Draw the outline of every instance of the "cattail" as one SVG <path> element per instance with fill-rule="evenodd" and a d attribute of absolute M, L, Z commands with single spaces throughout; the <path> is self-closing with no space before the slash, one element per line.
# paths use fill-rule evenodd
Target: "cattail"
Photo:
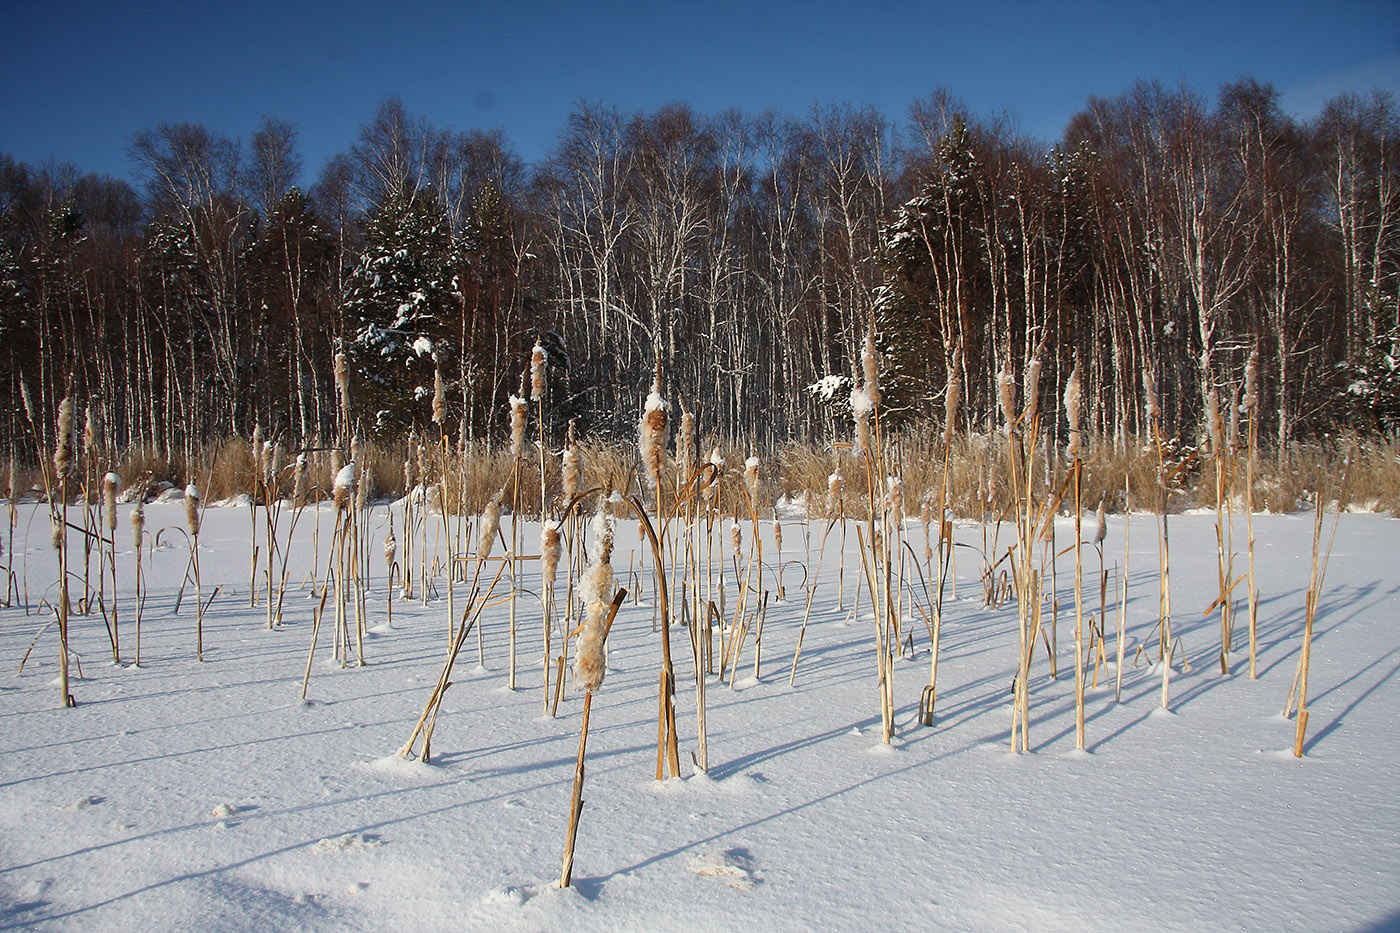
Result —
<path fill-rule="evenodd" d="M 445 425 L 446 415 L 445 386 L 440 366 L 434 369 L 434 391 L 432 409 L 432 421 L 440 426 Z"/>
<path fill-rule="evenodd" d="M 1005 421 L 1004 430 L 1007 435 L 1011 434 L 1015 421 L 1016 388 L 1014 374 L 1009 355 L 997 377 L 998 391 L 1001 410 Z"/>
<path fill-rule="evenodd" d="M 680 423 L 680 428 L 677 438 L 677 461 L 683 478 L 688 479 L 695 469 L 696 446 L 695 431 L 695 419 L 694 414 L 686 409 L 682 403 L 682 415 Z"/>
<path fill-rule="evenodd" d="M 68 476 L 72 465 L 72 403 L 70 398 L 66 397 L 60 403 L 57 422 L 57 435 L 54 456 L 54 462 L 57 476 L 60 480 Z"/>
<path fill-rule="evenodd" d="M 254 426 L 250 447 L 251 455 L 254 461 L 253 492 L 254 500 L 261 496 L 263 485 L 267 472 L 264 454 L 264 436 L 260 424 Z"/>
<path fill-rule="evenodd" d="M 1154 382 L 1150 370 L 1144 370 L 1143 380 L 1144 384 L 1145 406 L 1145 414 L 1149 423 L 1159 420 L 1161 414 L 1155 391 Z"/>
<path fill-rule="evenodd" d="M 441 514 L 443 509 L 443 501 L 442 488 L 440 484 L 435 483 L 428 486 L 426 490 L 426 505 L 429 512 L 431 513 L 435 512 Z"/>
<path fill-rule="evenodd" d="M 532 349 L 530 368 L 531 392 L 531 401 L 538 402 L 543 400 L 546 389 L 546 375 L 547 353 L 540 344 L 536 343 Z"/>
<path fill-rule="evenodd" d="M 1254 411 L 1258 405 L 1258 349 L 1253 349 L 1246 364 L 1242 402 L 1239 407 L 1242 414 L 1248 414 Z"/>
<path fill-rule="evenodd" d="M 373 477 L 372 468 L 367 466 L 364 471 L 363 475 L 358 483 L 356 493 L 356 506 L 358 510 L 363 511 L 365 507 L 372 490 Z"/>
<path fill-rule="evenodd" d="M 736 521 L 731 527 L 731 543 L 735 559 L 738 560 L 740 556 L 742 548 L 742 528 Z"/>
<path fill-rule="evenodd" d="M 499 498 L 494 498 L 488 503 L 483 511 L 480 533 L 477 550 L 478 560 L 485 560 L 490 556 L 498 533 L 501 514 L 501 509 Z"/>
<path fill-rule="evenodd" d="M 331 469 L 332 477 L 338 476 L 345 464 L 344 457 L 340 450 L 337 448 L 332 450 L 331 459 Z"/>
<path fill-rule="evenodd" d="M 782 525 L 775 520 L 774 527 L 774 535 L 775 545 L 778 550 L 781 551 L 783 540 Z"/>
<path fill-rule="evenodd" d="M 352 459 L 344 464 L 336 473 L 333 483 L 333 499 L 337 509 L 344 510 L 350 506 L 356 489 L 356 474 L 355 461 Z"/>
<path fill-rule="evenodd" d="M 131 514 L 131 521 L 133 536 L 133 542 L 138 554 L 142 548 L 145 526 L 144 505 L 138 500 L 135 508 Z"/>
<path fill-rule="evenodd" d="M 1206 405 L 1207 411 L 1207 421 L 1212 448 L 1212 454 L 1218 456 L 1224 452 L 1224 426 L 1216 389 L 1212 386 L 1207 391 Z"/>
<path fill-rule="evenodd" d="M 1106 514 L 1106 498 L 1101 497 L 1096 516 L 1096 528 L 1094 544 L 1101 547 L 1107 535 Z"/>
<path fill-rule="evenodd" d="M 116 499 L 121 486 L 120 476 L 114 472 L 107 472 L 102 479 L 102 489 L 109 533 L 114 534 L 117 522 L 116 513 Z"/>
<path fill-rule="evenodd" d="M 745 461 L 744 478 L 753 508 L 757 511 L 760 478 L 759 474 L 760 460 L 757 456 L 751 456 Z"/>
<path fill-rule="evenodd" d="M 859 389 L 853 389 L 850 399 L 850 404 L 855 422 L 856 436 L 855 450 L 861 452 L 869 452 L 871 448 L 870 416 L 874 408 L 874 402 L 866 391 Z"/>
<path fill-rule="evenodd" d="M 470 436 L 470 424 L 467 414 L 464 412 L 459 422 L 457 450 L 459 457 L 464 457 L 468 448 Z"/>
<path fill-rule="evenodd" d="M 27 383 L 21 382 L 21 391 L 23 404 L 27 419 L 32 423 L 35 419 L 35 415 L 34 408 L 31 396 Z"/>
<path fill-rule="evenodd" d="M 889 512 L 893 515 L 895 521 L 901 520 L 904 513 L 904 503 L 903 482 L 899 477 L 889 476 L 887 480 L 887 503 Z"/>
<path fill-rule="evenodd" d="M 1079 363 L 1077 359 L 1066 385 L 1064 396 L 1064 405 L 1069 428 L 1068 455 L 1071 460 L 1079 460 L 1082 452 L 1082 434 L 1080 425 L 1082 413 L 1082 389 L 1079 372 Z"/>
<path fill-rule="evenodd" d="M 639 451 L 646 470 L 654 486 L 659 489 L 661 472 L 663 463 L 667 428 L 667 404 L 660 394 L 659 379 L 654 385 L 645 402 L 643 415 L 639 423 Z"/>
<path fill-rule="evenodd" d="M 528 413 L 528 406 L 526 400 L 522 397 L 511 394 L 509 398 L 511 430 L 511 451 L 512 457 L 519 458 L 522 453 Z"/>
<path fill-rule="evenodd" d="M 716 446 L 712 450 L 707 462 L 713 467 L 712 480 L 702 491 L 702 495 L 707 505 L 713 503 L 719 488 L 719 481 L 724 472 L 725 464 L 720 448 Z"/>
<path fill-rule="evenodd" d="M 305 503 L 308 491 L 309 477 L 309 465 L 307 456 L 303 453 L 298 453 L 296 461 L 294 480 L 293 501 L 294 505 L 299 508 Z"/>
<path fill-rule="evenodd" d="M 576 684 L 589 693 L 595 692 L 601 685 L 605 675 L 604 642 L 604 632 L 608 610 L 608 601 L 601 596 L 586 602 L 585 620 L 579 635 L 575 654 L 574 675 Z M 611 566 L 603 562 L 591 568 L 585 580 L 585 586 L 589 579 L 606 577 L 611 581 Z M 602 585 L 596 582 L 590 589 L 597 589 Z"/>
<path fill-rule="evenodd" d="M 946 421 L 944 433 L 944 439 L 945 445 L 949 444 L 955 431 L 961 400 L 961 352 L 955 355 L 953 364 L 950 369 L 945 394 L 945 415 Z"/>
<path fill-rule="evenodd" d="M 828 475 L 828 514 L 834 517 L 838 512 L 841 504 L 843 483 L 842 475 L 839 470 Z"/>
<path fill-rule="evenodd" d="M 84 447 L 84 456 L 91 460 L 97 448 L 96 425 L 92 406 L 86 406 L 85 411 L 85 419 L 83 435 Z"/>
<path fill-rule="evenodd" d="M 561 468 L 563 485 L 566 498 L 571 501 L 581 492 L 581 470 L 579 456 L 576 443 L 571 440 L 563 451 Z"/>
<path fill-rule="evenodd" d="M 350 408 L 348 362 L 346 354 L 342 350 L 334 357 L 334 368 L 335 378 L 340 397 L 341 409 L 348 415 Z"/>
<path fill-rule="evenodd" d="M 60 513 L 56 511 L 50 511 L 51 533 L 51 541 L 52 547 L 56 550 L 60 550 L 63 546 L 65 535 L 65 529 L 64 520 Z"/>
<path fill-rule="evenodd" d="M 1039 386 L 1042 368 L 1042 364 L 1039 355 L 1034 355 L 1028 366 L 1026 378 L 1026 389 L 1025 410 L 1023 414 L 1024 422 L 1028 428 L 1033 428 L 1038 417 L 1039 397 Z"/>
<path fill-rule="evenodd" d="M 11 504 L 18 502 L 19 488 L 19 484 L 17 460 L 12 454 L 9 461 L 8 494 Z"/>
<path fill-rule="evenodd" d="M 389 530 L 384 543 L 384 556 L 386 568 L 391 571 L 396 561 L 397 553 L 397 541 L 391 526 Z"/>
<path fill-rule="evenodd" d="M 879 375 L 879 358 L 875 345 L 873 328 L 868 330 L 863 344 L 861 358 L 864 377 L 864 392 L 869 398 L 872 404 L 878 404 L 880 400 Z"/>
<path fill-rule="evenodd" d="M 200 529 L 200 494 L 196 486 L 191 483 L 185 488 L 184 500 L 188 526 L 192 535 L 197 537 Z"/>
<path fill-rule="evenodd" d="M 560 559 L 562 555 L 562 538 L 557 521 L 547 519 L 541 526 L 541 555 L 543 579 L 546 589 L 553 588 L 555 581 Z"/>

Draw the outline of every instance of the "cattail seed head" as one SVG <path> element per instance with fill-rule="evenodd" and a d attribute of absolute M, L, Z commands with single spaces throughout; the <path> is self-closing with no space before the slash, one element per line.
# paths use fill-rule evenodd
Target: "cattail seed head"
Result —
<path fill-rule="evenodd" d="M 834 517 L 839 513 L 842 501 L 843 485 L 842 473 L 838 470 L 828 475 L 828 493 L 827 508 L 829 517 Z"/>
<path fill-rule="evenodd" d="M 737 521 L 731 525 L 731 542 L 734 555 L 737 560 L 741 553 L 743 536 L 741 527 Z"/>
<path fill-rule="evenodd" d="M 1080 460 L 1082 453 L 1082 433 L 1081 429 L 1082 407 L 1082 387 L 1079 374 L 1080 368 L 1077 359 L 1065 388 L 1064 405 L 1069 428 L 1068 456 L 1073 460 Z"/>
<path fill-rule="evenodd" d="M 879 373 L 879 357 L 875 344 L 873 328 L 868 330 L 862 348 L 861 360 L 864 378 L 864 392 L 873 404 L 878 404 L 880 400 Z"/>
<path fill-rule="evenodd" d="M 356 489 L 356 472 L 355 461 L 352 459 L 344 464 L 336 473 L 333 483 L 333 499 L 337 508 L 341 510 L 348 509 L 353 500 Z"/>
<path fill-rule="evenodd" d="M 1154 383 L 1150 370 L 1144 370 L 1143 378 L 1145 402 L 1144 406 L 1146 419 L 1151 423 L 1159 420 L 1161 414 L 1156 395 Z"/>
<path fill-rule="evenodd" d="M 200 492 L 193 483 L 187 485 L 184 496 L 184 501 L 188 526 L 192 535 L 198 536 L 200 528 Z"/>
<path fill-rule="evenodd" d="M 593 560 L 581 584 L 580 593 L 585 605 L 585 621 L 578 639 L 575 657 L 574 675 L 576 683 L 589 693 L 596 691 L 602 684 L 605 672 L 604 640 L 608 606 L 613 584 L 613 571 L 610 563 L 613 543 L 612 526 L 601 509 L 594 521 L 595 525 L 602 524 L 601 534 L 595 536 Z"/>
<path fill-rule="evenodd" d="M 114 472 L 107 472 L 102 479 L 102 490 L 109 534 L 115 532 L 117 522 L 116 509 L 116 499 L 121 487 L 121 480 L 119 475 Z"/>
<path fill-rule="evenodd" d="M 130 518 L 132 527 L 134 547 L 139 555 L 142 546 L 145 527 L 144 505 L 138 500 Z"/>
<path fill-rule="evenodd" d="M 664 457 L 667 428 L 667 404 L 660 394 L 660 386 L 658 381 L 653 387 L 645 402 L 643 414 L 639 424 L 639 451 L 647 473 L 655 488 L 660 489 L 660 480 Z"/>
<path fill-rule="evenodd" d="M 854 389 L 851 394 L 850 403 L 855 423 L 855 451 L 860 452 L 869 452 L 871 448 L 870 416 L 874 408 L 874 402 L 866 391 L 859 389 Z"/>
<path fill-rule="evenodd" d="M 445 386 L 440 366 L 434 369 L 434 390 L 432 408 L 432 421 L 440 426 L 445 425 L 446 417 Z"/>
<path fill-rule="evenodd" d="M 294 480 L 293 500 L 294 506 L 299 508 L 305 504 L 308 492 L 309 478 L 309 462 L 305 453 L 298 453 L 296 461 Z"/>
<path fill-rule="evenodd" d="M 959 410 L 961 402 L 961 353 L 955 355 L 953 364 L 950 368 L 947 385 L 945 391 L 945 420 L 944 439 L 945 445 L 951 442 L 959 414 Z"/>
<path fill-rule="evenodd" d="M 543 401 L 546 389 L 546 375 L 547 353 L 540 344 L 536 343 L 532 349 L 530 366 L 531 400 L 537 402 Z"/>
<path fill-rule="evenodd" d="M 1009 355 L 997 377 L 999 401 L 1004 420 L 1004 432 L 1009 435 L 1012 431 L 1015 421 L 1016 390 L 1014 374 Z"/>
<path fill-rule="evenodd" d="M 345 464 L 344 456 L 339 449 L 335 447 L 331 454 L 331 469 L 332 479 L 338 476 Z"/>
<path fill-rule="evenodd" d="M 65 529 L 63 519 L 59 512 L 51 508 L 50 512 L 51 534 L 51 541 L 52 547 L 56 550 L 60 550 L 63 546 L 65 538 Z"/>
<path fill-rule="evenodd" d="M 477 556 L 479 560 L 484 560 L 489 557 L 493 549 L 498 532 L 501 514 L 501 507 L 499 499 L 494 499 L 488 503 L 483 511 L 477 550 Z"/>
<path fill-rule="evenodd" d="M 778 550 L 781 551 L 783 540 L 782 525 L 775 520 L 774 525 L 774 535 L 775 545 Z"/>
<path fill-rule="evenodd" d="M 35 413 L 31 395 L 27 383 L 21 381 L 21 391 L 24 409 L 28 420 L 32 423 L 35 419 Z"/>
<path fill-rule="evenodd" d="M 1034 355 L 1028 365 L 1026 377 L 1026 389 L 1025 410 L 1023 414 L 1023 420 L 1028 429 L 1033 430 L 1038 416 L 1039 400 L 1039 387 L 1042 369 L 1042 365 L 1039 355 Z"/>
<path fill-rule="evenodd" d="M 512 457 L 520 457 L 522 453 L 528 413 L 528 406 L 526 400 L 522 397 L 511 394 L 509 398 L 511 433 L 511 451 Z"/>
<path fill-rule="evenodd" d="M 560 559 L 562 555 L 562 538 L 557 520 L 546 520 L 541 527 L 541 551 L 542 573 L 544 584 L 547 589 L 554 586 Z"/>
<path fill-rule="evenodd" d="M 581 492 L 581 469 L 579 456 L 576 443 L 571 440 L 563 451 L 561 468 L 563 485 L 566 498 L 571 501 Z"/>
<path fill-rule="evenodd" d="M 886 495 L 888 510 L 894 521 L 900 521 L 904 514 L 904 503 L 903 482 L 899 477 L 889 476 L 887 480 L 887 491 Z"/>
<path fill-rule="evenodd" d="M 1206 414 L 1212 452 L 1216 456 L 1220 456 L 1225 450 L 1224 426 L 1216 388 L 1212 385 L 1206 392 Z"/>
<path fill-rule="evenodd" d="M 1246 365 L 1244 382 L 1243 397 L 1240 407 L 1241 413 L 1246 414 L 1254 412 L 1258 405 L 1258 350 L 1254 348 L 1251 352 Z"/>
<path fill-rule="evenodd" d="M 680 428 L 677 438 L 677 460 L 683 479 L 688 479 L 695 472 L 696 445 L 695 430 L 696 426 L 694 414 L 685 408 L 682 403 L 682 415 L 680 423 Z"/>
<path fill-rule="evenodd" d="M 263 454 L 264 442 L 264 435 L 260 425 L 255 425 L 250 445 L 250 453 L 254 462 L 253 477 L 253 495 L 256 500 L 261 496 L 264 481 L 267 472 Z"/>
<path fill-rule="evenodd" d="M 334 358 L 334 370 L 336 383 L 339 393 L 342 411 L 348 416 L 350 408 L 349 387 L 348 359 L 344 351 L 339 351 Z"/>
<path fill-rule="evenodd" d="M 755 511 L 757 511 L 760 479 L 759 471 L 760 467 L 760 459 L 756 456 L 751 456 L 745 461 L 744 476 L 745 484 L 748 490 L 751 503 Z"/>
<path fill-rule="evenodd" d="M 372 489 L 373 478 L 372 469 L 367 466 L 357 484 L 356 495 L 356 506 L 358 510 L 363 511 L 365 507 Z"/>
<path fill-rule="evenodd" d="M 397 542 L 392 528 L 390 528 L 386 537 L 384 544 L 384 558 L 386 568 L 392 569 L 396 561 L 397 553 Z"/>
<path fill-rule="evenodd" d="M 9 460 L 8 489 L 8 497 L 12 506 L 18 501 L 19 493 L 19 488 L 18 467 L 16 459 L 12 454 Z"/>
<path fill-rule="evenodd" d="M 1096 514 L 1096 529 L 1094 541 L 1096 545 L 1101 546 L 1106 538 L 1107 534 L 1106 517 L 1106 498 L 1101 497 Z"/>
<path fill-rule="evenodd" d="M 54 456 L 54 462 L 57 475 L 60 480 L 69 476 L 72 464 L 72 418 L 73 414 L 71 398 L 66 397 L 60 402 L 57 421 L 57 433 Z"/>
<path fill-rule="evenodd" d="M 97 434 L 94 413 L 91 406 L 86 406 L 85 411 L 85 418 L 83 434 L 84 450 L 84 456 L 91 460 L 97 450 Z"/>

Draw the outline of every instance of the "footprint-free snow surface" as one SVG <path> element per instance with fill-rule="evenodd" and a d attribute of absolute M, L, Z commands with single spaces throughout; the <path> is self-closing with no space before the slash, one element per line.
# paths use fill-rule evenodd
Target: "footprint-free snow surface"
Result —
<path fill-rule="evenodd" d="M 1032 666 L 1030 754 L 1011 751 L 1012 689 L 1018 642 L 1016 601 L 984 607 L 980 527 L 959 526 L 955 592 L 946 596 L 935 724 L 917 722 L 931 654 L 918 575 L 902 627 L 913 638 L 894 665 L 894 741 L 882 743 L 874 631 L 851 529 L 838 607 L 837 531 L 827 543 L 794 683 L 788 681 L 823 526 L 785 518 L 781 556 L 765 521 L 762 590 L 768 597 L 756 677 L 751 631 L 733 680 L 708 679 L 708 773 L 696 769 L 696 699 L 689 637 L 673 627 L 681 777 L 655 780 L 660 647 L 649 559 L 645 571 L 635 523 L 618 523 L 617 582 L 633 591 L 611 630 L 606 679 L 593 701 L 572 887 L 558 887 L 584 697 L 566 685 L 555 718 L 543 714 L 539 562 L 521 564 L 516 690 L 508 689 L 510 604 L 491 605 L 459 655 L 435 725 L 430 763 L 399 757 L 442 670 L 448 646 L 448 604 L 441 574 L 429 599 L 406 600 L 396 592 L 389 625 L 381 544 L 391 507 L 380 503 L 370 515 L 365 667 L 334 660 L 334 597 L 328 598 L 305 701 L 300 698 L 318 599 L 312 574 L 323 578 L 335 513 L 303 516 L 292 543 L 283 625 L 269 631 L 261 567 L 256 606 L 250 605 L 250 508 L 208 508 L 200 540 L 204 662 L 195 661 L 195 612 L 181 502 L 147 505 L 147 528 L 167 529 L 145 557 L 140 667 L 135 666 L 134 553 L 124 505 L 117 537 L 119 666 L 97 605 L 71 622 L 74 709 L 60 709 L 55 557 L 43 505 L 21 504 L 11 556 L 19 592 L 0 613 L 0 929 L 153 931 L 286 930 L 1400 930 L 1400 521 L 1369 515 L 1342 515 L 1313 635 L 1305 757 L 1293 756 L 1294 723 L 1282 716 L 1300 656 L 1312 534 L 1311 515 L 1258 516 L 1258 679 L 1249 679 L 1245 584 L 1236 588 L 1232 673 L 1220 673 L 1220 616 L 1202 614 L 1218 595 L 1214 514 L 1171 517 L 1171 604 L 1179 651 L 1165 711 L 1156 656 L 1159 600 L 1156 518 L 1132 517 L 1121 699 L 1115 701 L 1116 601 L 1124 567 L 1124 518 L 1109 519 L 1106 660 L 1086 694 L 1086 750 L 1075 750 L 1073 553 L 1056 562 L 1058 679 L 1040 643 Z M 1098 552 L 1085 547 L 1085 615 L 1099 616 Z M 714 539 L 725 563 L 727 616 L 737 592 L 727 526 Z M 82 598 L 83 547 L 76 531 L 69 537 L 75 603 Z M 538 526 L 522 522 L 522 554 L 538 554 Z M 445 554 L 438 522 L 427 533 L 430 552 Z M 923 554 L 923 526 L 909 525 L 910 546 Z M 1072 541 L 1073 523 L 1060 521 L 1059 547 Z M 460 614 L 469 587 L 457 584 L 453 604 Z"/>

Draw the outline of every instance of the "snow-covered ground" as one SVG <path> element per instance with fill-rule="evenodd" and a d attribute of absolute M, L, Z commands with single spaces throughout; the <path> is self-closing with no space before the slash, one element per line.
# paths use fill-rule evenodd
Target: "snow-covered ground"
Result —
<path fill-rule="evenodd" d="M 44 629 L 20 674 L 20 661 L 49 616 L 37 603 L 54 595 L 56 560 L 42 506 L 22 505 L 14 562 L 31 606 L 0 609 L 0 930 L 404 930 L 508 929 L 1395 930 L 1400 922 L 1400 522 L 1368 514 L 1342 517 L 1313 642 L 1306 757 L 1292 756 L 1293 723 L 1282 716 L 1301 645 L 1313 519 L 1306 514 L 1257 518 L 1260 607 L 1259 679 L 1249 680 L 1242 611 L 1231 676 L 1218 672 L 1219 617 L 1201 615 L 1217 594 L 1213 515 L 1172 517 L 1172 609 L 1189 667 L 1172 672 L 1170 712 L 1160 712 L 1160 671 L 1135 653 L 1158 619 L 1155 519 L 1133 517 L 1124 688 L 1089 690 L 1086 752 L 1074 751 L 1072 558 L 1059 560 L 1059 680 L 1037 651 L 1031 697 L 1033 753 L 1012 754 L 1010 734 L 1017 609 L 982 607 L 978 526 L 959 527 L 957 598 L 947 601 L 936 725 L 916 723 L 930 655 L 921 617 L 913 615 L 914 655 L 895 664 L 896 741 L 882 745 L 869 600 L 852 618 L 856 558 L 846 559 L 845 608 L 837 609 L 835 554 L 826 557 L 794 687 L 787 682 L 804 606 L 801 570 L 788 564 L 785 602 L 770 595 L 759 678 L 750 678 L 751 641 L 736 686 L 709 680 L 709 774 L 694 768 L 695 700 L 687 638 L 674 629 L 683 778 L 654 781 L 660 645 L 649 586 L 622 610 L 611 633 L 607 679 L 594 700 L 572 888 L 558 888 L 583 697 L 567 691 L 555 719 L 541 715 L 540 585 L 533 562 L 520 603 L 519 687 L 507 690 L 507 606 L 484 615 L 484 667 L 470 638 L 443 703 L 429 765 L 398 758 L 444 664 L 447 603 L 394 600 L 393 629 L 384 626 L 385 580 L 380 548 L 386 505 L 375 510 L 367 667 L 339 667 L 324 626 L 305 703 L 299 697 L 312 628 L 310 520 L 298 528 L 284 626 L 268 631 L 264 606 L 249 607 L 249 509 L 208 508 L 200 543 L 204 596 L 220 587 L 204 621 L 204 663 L 196 662 L 192 594 L 173 612 L 189 554 L 181 534 L 167 531 L 149 561 L 140 668 L 131 665 L 134 556 L 125 505 L 117 532 L 122 666 L 115 666 L 101 615 L 75 617 L 70 640 L 82 666 L 74 709 L 59 709 L 57 630 Z M 636 524 L 622 522 L 613 563 L 624 586 L 638 554 Z M 147 505 L 148 529 L 185 524 L 182 503 Z M 783 561 L 805 560 L 804 525 L 785 519 Z M 1123 519 L 1109 519 L 1108 564 L 1123 564 Z M 1098 590 L 1086 582 L 1086 612 L 1098 612 Z M 322 510 L 321 561 L 333 518 Z M 765 557 L 773 559 L 772 524 L 765 524 Z"/>

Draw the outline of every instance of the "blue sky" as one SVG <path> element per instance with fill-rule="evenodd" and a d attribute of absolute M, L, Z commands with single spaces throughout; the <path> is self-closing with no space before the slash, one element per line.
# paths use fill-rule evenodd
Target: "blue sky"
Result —
<path fill-rule="evenodd" d="M 380 102 L 392 95 L 442 129 L 501 128 L 527 162 L 550 152 L 575 100 L 599 101 L 629 113 L 683 100 L 705 114 L 728 108 L 803 114 L 815 103 L 871 104 L 902 124 L 910 102 L 944 86 L 980 115 L 1010 113 L 1023 133 L 1052 143 L 1089 95 L 1115 96 L 1140 77 L 1187 85 L 1213 97 L 1221 84 L 1248 76 L 1276 85 L 1288 110 L 1306 118 L 1335 93 L 1379 87 L 1400 96 L 1400 4 L 1392 0 L 1103 3 L 997 2 L 654 2 L 380 3 L 358 2 L 125 3 L 0 0 L 0 150 L 24 162 L 67 161 L 85 170 L 131 177 L 125 149 L 130 134 L 163 121 L 195 121 L 234 139 L 246 139 L 266 114 L 296 125 L 308 184 L 328 157 L 348 147 Z"/>

